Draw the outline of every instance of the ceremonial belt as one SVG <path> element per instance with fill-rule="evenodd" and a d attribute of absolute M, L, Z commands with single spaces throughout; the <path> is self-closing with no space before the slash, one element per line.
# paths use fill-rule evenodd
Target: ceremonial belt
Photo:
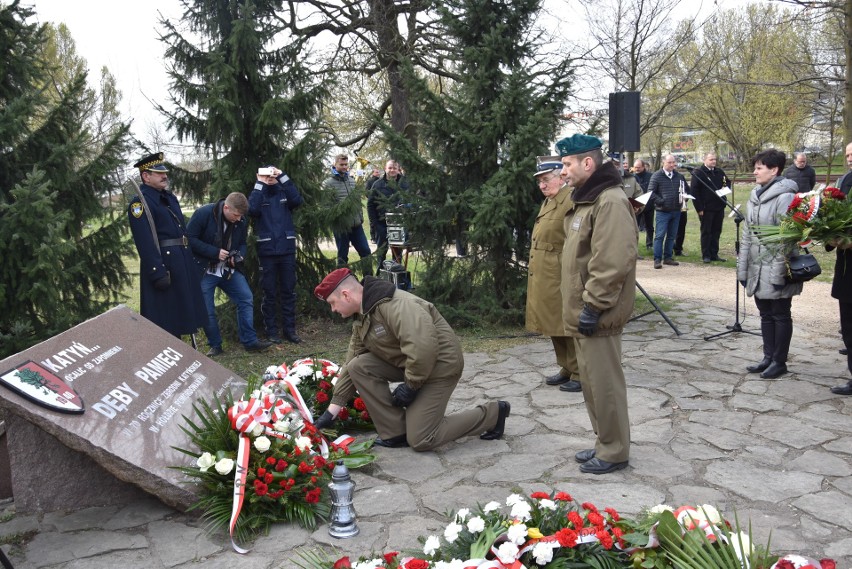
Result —
<path fill-rule="evenodd" d="M 159 240 L 159 247 L 165 247 L 180 246 L 187 247 L 189 243 L 188 244 L 188 239 L 185 235 L 181 238 L 175 239 Z"/>

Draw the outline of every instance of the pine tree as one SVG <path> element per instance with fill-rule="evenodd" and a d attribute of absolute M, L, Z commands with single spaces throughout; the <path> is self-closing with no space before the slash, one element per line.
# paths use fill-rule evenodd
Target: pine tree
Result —
<path fill-rule="evenodd" d="M 422 243 L 427 269 L 419 293 L 441 305 L 441 310 L 458 324 L 486 320 L 513 324 L 522 321 L 525 306 L 526 266 L 531 228 L 541 199 L 531 175 L 535 167 L 535 155 L 551 154 L 556 129 L 570 88 L 570 57 L 562 53 L 553 61 L 543 61 L 542 46 L 534 42 L 533 24 L 541 8 L 541 1 L 451 0 L 437 6 L 445 40 L 455 43 L 460 57 L 449 71 L 457 78 L 442 90 L 436 82 L 417 77 L 409 70 L 421 147 L 414 149 L 396 132 L 385 130 L 395 154 L 403 163 L 419 195 L 417 211 L 406 220 L 417 240 Z M 465 230 L 469 256 L 462 260 L 445 255 L 446 244 L 459 237 L 459 229 Z"/>
<path fill-rule="evenodd" d="M 32 10 L 16 2 L 0 8 L 0 140 L 5 141 L 0 156 L 0 264 L 0 357 L 16 352 L 98 314 L 121 300 L 118 291 L 130 281 L 120 254 L 127 249 L 124 221 L 110 221 L 99 197 L 112 186 L 112 176 L 128 149 L 128 125 L 119 123 L 99 138 L 93 137 L 87 125 L 93 93 L 87 89 L 84 65 L 60 81 L 45 82 L 45 77 L 59 77 L 58 60 L 47 58 L 42 48 L 49 41 L 49 27 L 26 22 L 33 16 Z"/>
<path fill-rule="evenodd" d="M 212 157 L 210 170 L 192 175 L 178 171 L 171 177 L 173 186 L 196 199 L 218 199 L 234 191 L 251 193 L 258 165 L 275 164 L 292 178 L 306 201 L 294 216 L 300 238 L 297 283 L 310 291 L 334 263 L 324 258 L 318 247 L 319 237 L 331 235 L 321 211 L 330 202 L 320 193 L 321 182 L 328 174 L 322 165 L 327 148 L 314 127 L 322 112 L 321 104 L 327 90 L 304 65 L 303 44 L 291 38 L 278 13 L 282 11 L 283 0 L 186 0 L 184 14 L 179 22 L 162 21 L 170 69 L 173 111 L 160 107 L 179 139 L 193 142 L 206 150 Z M 297 294 L 303 305 L 300 312 L 316 309 L 317 303 L 307 301 L 313 294 Z M 249 256 L 249 278 L 253 282 L 254 258 Z"/>

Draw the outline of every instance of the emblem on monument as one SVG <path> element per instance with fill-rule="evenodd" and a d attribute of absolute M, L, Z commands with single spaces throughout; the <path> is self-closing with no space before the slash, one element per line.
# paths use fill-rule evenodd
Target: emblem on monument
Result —
<path fill-rule="evenodd" d="M 60 412 L 80 414 L 85 411 L 83 401 L 77 393 L 60 378 L 37 363 L 32 361 L 28 361 L 18 367 L 3 374 L 0 378 L 0 383 L 26 398 L 46 408 Z"/>

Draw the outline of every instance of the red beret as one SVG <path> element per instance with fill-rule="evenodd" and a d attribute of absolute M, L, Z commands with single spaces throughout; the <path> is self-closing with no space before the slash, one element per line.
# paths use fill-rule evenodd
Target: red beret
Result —
<path fill-rule="evenodd" d="M 335 270 L 326 276 L 320 284 L 316 286 L 314 293 L 318 299 L 325 301 L 336 289 L 344 279 L 353 274 L 351 270 L 347 268 L 341 268 Z"/>

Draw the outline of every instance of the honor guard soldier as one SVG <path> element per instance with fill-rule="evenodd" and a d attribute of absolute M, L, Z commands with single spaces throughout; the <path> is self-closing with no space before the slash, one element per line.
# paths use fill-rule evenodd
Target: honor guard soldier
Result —
<path fill-rule="evenodd" d="M 208 319 L 200 292 L 201 269 L 194 259 L 186 236 L 185 221 L 180 205 L 174 194 L 167 190 L 168 170 L 164 162 L 163 153 L 154 153 L 140 160 L 133 166 L 139 169 L 142 182 L 137 195 L 129 203 L 128 214 L 132 234 L 140 259 L 140 311 L 142 315 L 173 335 L 193 334 Z"/>
<path fill-rule="evenodd" d="M 362 285 L 347 267 L 331 272 L 315 289 L 315 296 L 329 303 L 333 311 L 346 318 L 353 315 L 354 323 L 346 360 L 342 368 L 328 409 L 314 424 L 319 429 L 330 427 L 341 410 L 358 390 L 374 423 L 379 437 L 373 442 L 377 446 L 394 448 L 410 446 L 414 451 L 426 451 L 462 437 L 477 434 L 484 440 L 502 439 L 510 406 L 507 401 L 494 401 L 444 417 L 447 404 L 462 375 L 464 363 L 460 342 L 448 323 L 431 303 L 396 287 L 389 281 L 366 276 Z M 392 391 L 389 384 L 400 382 Z"/>

